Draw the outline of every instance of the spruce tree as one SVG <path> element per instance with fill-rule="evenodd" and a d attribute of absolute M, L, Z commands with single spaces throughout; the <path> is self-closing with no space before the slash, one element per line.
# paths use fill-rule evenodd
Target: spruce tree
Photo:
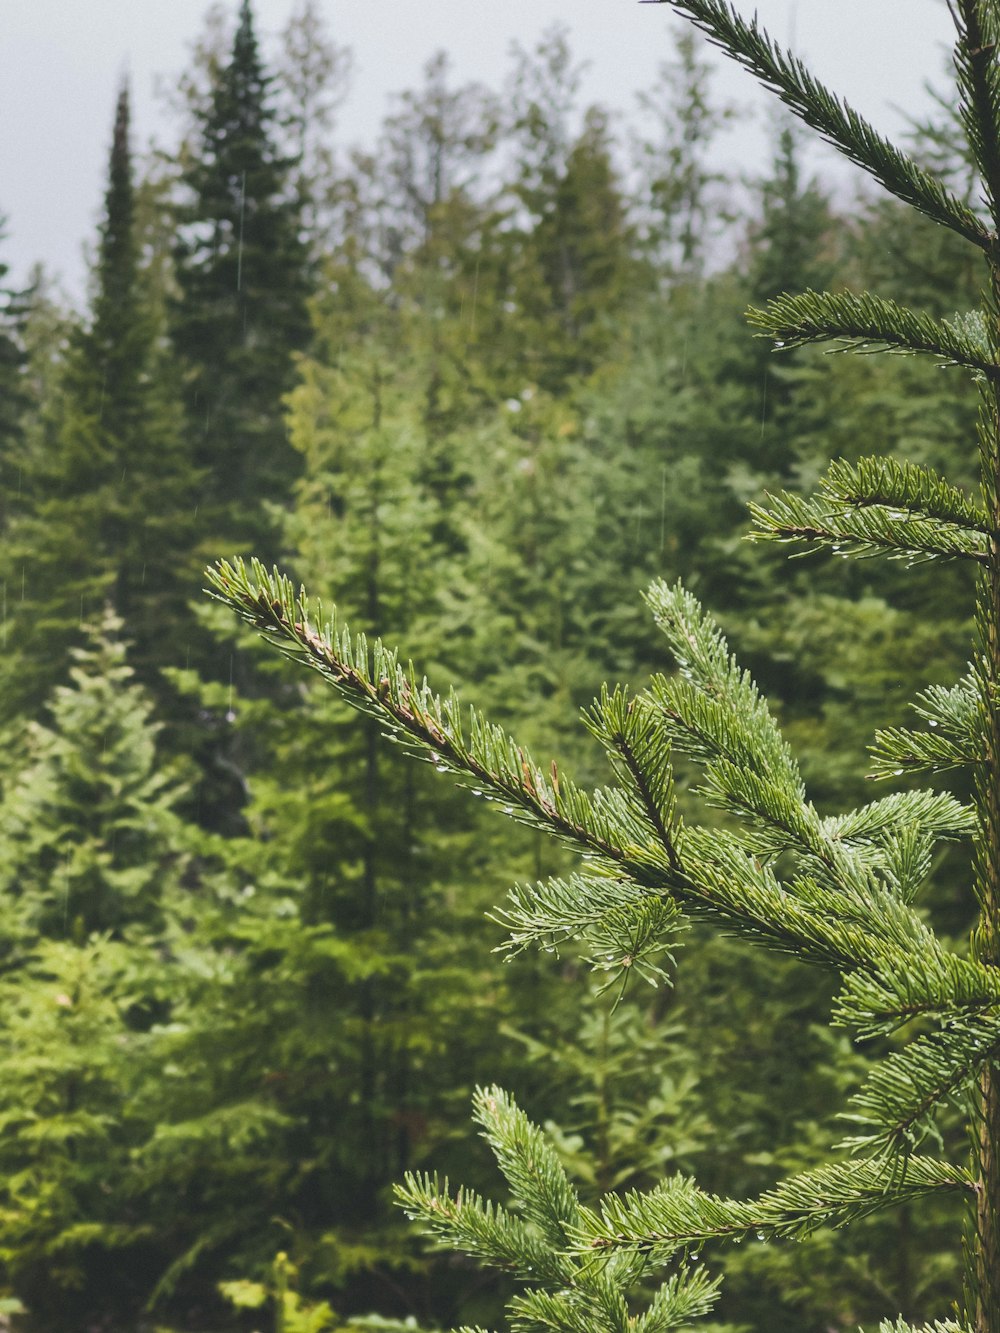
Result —
<path fill-rule="evenodd" d="M 28 403 L 28 397 L 25 386 L 26 357 L 23 336 L 28 294 L 7 286 L 8 265 L 0 260 L 0 465 L 6 474 L 22 432 L 22 419 Z M 0 241 L 4 238 L 5 220 L 0 214 Z"/>
<path fill-rule="evenodd" d="M 137 1174 L 133 1155 L 163 1115 L 163 1053 L 149 1050 L 152 1025 L 166 1016 L 189 980 L 187 932 L 167 923 L 186 918 L 201 874 L 195 859 L 202 846 L 176 811 L 188 788 L 186 767 L 163 760 L 150 697 L 127 664 L 121 619 L 108 608 L 75 654 L 68 682 L 52 691 L 46 724 L 30 723 L 17 755 L 8 758 L 0 804 L 0 933 L 3 961 L 0 1045 L 3 1184 L 0 1188 L 0 1282 L 31 1312 L 30 1328 L 69 1329 L 144 1298 L 154 1229 L 136 1206 Z"/>
<path fill-rule="evenodd" d="M 215 79 L 207 105 L 196 110 L 201 135 L 183 179 L 188 198 L 181 210 L 175 270 L 180 293 L 174 309 L 173 340 L 184 369 L 185 398 L 199 466 L 204 472 L 202 529 L 236 549 L 273 538 L 272 524 L 264 513 L 262 498 L 279 501 L 288 495 L 296 457 L 285 439 L 281 413 L 281 397 L 292 385 L 292 354 L 306 344 L 310 329 L 306 301 L 310 289 L 308 255 L 301 231 L 300 204 L 291 185 L 294 160 L 279 152 L 272 83 L 261 58 L 249 0 L 243 0 L 229 60 L 213 71 Z"/>
<path fill-rule="evenodd" d="M 80 623 L 109 603 L 128 623 L 134 662 L 148 684 L 157 684 L 156 668 L 174 657 L 182 635 L 191 630 L 187 607 L 196 585 L 193 526 L 198 485 L 184 437 L 178 402 L 156 322 L 149 312 L 135 220 L 135 193 L 129 131 L 129 93 L 123 85 L 117 100 L 103 219 L 99 231 L 90 319 L 73 333 L 53 400 L 39 410 L 14 455 L 18 481 L 9 500 L 9 526 L 0 565 L 5 588 L 4 607 L 10 618 L 8 652 L 2 665 L 5 711 L 37 707 L 65 670 L 67 649 L 80 640 Z"/>
<path fill-rule="evenodd" d="M 890 1037 L 850 1101 L 840 1159 L 784 1178 L 755 1199 L 709 1195 L 679 1174 L 648 1193 L 608 1194 L 596 1208 L 582 1207 L 545 1138 L 499 1088 L 482 1091 L 475 1108 L 518 1206 L 513 1211 L 431 1177 L 410 1177 L 400 1193 L 404 1205 L 433 1235 L 524 1279 L 510 1313 L 520 1329 L 657 1330 L 681 1326 L 712 1306 L 716 1289 L 701 1263 L 702 1247 L 755 1236 L 778 1242 L 935 1197 L 951 1197 L 966 1213 L 964 1291 L 954 1293 L 956 1317 L 936 1329 L 1000 1331 L 1000 807 L 1000 215 L 1000 7 L 995 0 L 954 0 L 955 64 L 962 122 L 982 180 L 982 206 L 971 207 L 847 106 L 724 0 L 669 0 L 802 118 L 901 200 L 983 252 L 988 287 L 979 309 L 942 320 L 864 291 L 784 293 L 751 314 L 754 324 L 780 347 L 827 341 L 840 348 L 922 355 L 971 373 L 980 393 L 980 493 L 969 494 L 927 466 L 880 455 L 832 463 L 815 497 L 779 494 L 754 510 L 758 537 L 853 556 L 964 563 L 977 572 L 976 633 L 969 671 L 951 687 L 933 686 L 917 696 L 915 727 L 886 727 L 875 736 L 873 775 L 884 778 L 955 772 L 971 776 L 971 803 L 942 790 L 901 789 L 838 816 L 822 816 L 809 799 L 796 762 L 760 692 L 736 661 L 715 622 L 683 587 L 656 581 L 646 598 L 680 672 L 656 678 L 642 695 L 607 688 L 585 718 L 614 769 L 612 785 L 588 792 L 553 765 L 542 768 L 516 740 L 451 694 L 442 698 L 394 652 L 331 623 L 277 571 L 222 562 L 211 575 L 219 597 L 412 749 L 474 786 L 511 816 L 550 832 L 586 858 L 579 874 L 517 888 L 503 913 L 515 949 L 579 939 L 599 969 L 657 979 L 689 916 L 713 921 L 750 942 L 831 970 L 841 979 L 832 1019 L 862 1041 Z M 917 903 L 931 878 L 938 844 L 971 839 L 967 906 L 979 912 L 969 951 L 950 948 L 932 931 Z M 703 767 L 702 799 L 724 812 L 725 821 L 700 828 L 674 794 L 670 750 Z M 933 1146 L 952 1106 L 964 1116 L 972 1149 L 959 1161 Z M 644 1273 L 657 1266 L 672 1270 L 641 1312 L 629 1299 Z M 885 1333 L 912 1327 L 886 1310 Z"/>
<path fill-rule="evenodd" d="M 509 137 L 516 154 L 517 174 L 507 193 L 510 215 L 507 272 L 509 295 L 519 309 L 522 328 L 530 328 L 530 344 L 521 347 L 516 363 L 522 380 L 557 392 L 576 377 L 588 375 L 606 355 L 623 309 L 631 262 L 631 239 L 621 187 L 613 160 L 609 118 L 605 110 L 593 105 L 580 117 L 577 101 L 584 68 L 574 62 L 566 31 L 558 26 L 546 32 L 533 52 L 514 46 L 515 67 L 508 81 Z"/>
<path fill-rule="evenodd" d="M 3 849 L 0 855 L 0 881 L 9 904 L 19 904 L 37 930 L 58 939 L 98 931 L 119 932 L 132 922 L 157 922 L 165 884 L 179 873 L 173 808 L 186 793 L 186 784 L 176 763 L 165 767 L 157 753 L 156 739 L 160 726 L 152 721 L 152 703 L 127 663 L 122 620 L 108 606 L 99 625 L 87 627 L 87 643 L 72 652 L 71 685 L 58 685 L 50 698 L 48 722 L 29 724 L 20 761 L 13 770 L 0 803 Z"/>

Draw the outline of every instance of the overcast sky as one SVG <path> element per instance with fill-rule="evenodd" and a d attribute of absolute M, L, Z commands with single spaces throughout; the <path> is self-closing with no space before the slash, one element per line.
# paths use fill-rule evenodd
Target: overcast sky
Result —
<path fill-rule="evenodd" d="M 141 148 L 154 136 L 169 140 L 169 126 L 154 92 L 158 80 L 176 78 L 187 64 L 189 45 L 202 30 L 206 0 L 0 0 L 3 33 L 0 42 L 0 212 L 7 217 L 7 236 L 0 253 L 21 279 L 33 262 L 42 261 L 77 298 L 84 282 L 83 246 L 92 236 L 99 216 L 116 87 L 127 69 L 133 90 L 134 142 Z M 511 41 L 531 46 L 547 26 L 560 21 L 570 28 L 575 56 L 590 63 L 585 92 L 587 100 L 630 112 L 637 91 L 652 84 L 658 63 L 669 54 L 668 6 L 641 5 L 631 0 L 317 0 L 332 35 L 354 52 L 355 70 L 350 100 L 342 111 L 338 138 L 345 143 L 372 143 L 392 92 L 419 85 L 424 61 L 442 47 L 453 55 L 455 81 L 476 79 L 498 88 L 507 68 Z M 928 107 L 924 84 L 929 78 L 941 87 L 945 45 L 951 33 L 946 0 L 755 0 L 743 0 L 737 7 L 747 16 L 755 9 L 776 40 L 798 52 L 814 70 L 885 131 L 897 134 L 903 121 L 894 106 L 916 115 Z M 747 128 L 721 149 L 729 164 L 752 169 L 766 161 L 764 131 Z M 254 8 L 266 57 L 297 0 L 255 0 Z M 755 103 L 751 78 L 727 66 L 717 78 L 717 95 Z M 828 159 L 816 158 L 818 169 L 828 171 Z"/>

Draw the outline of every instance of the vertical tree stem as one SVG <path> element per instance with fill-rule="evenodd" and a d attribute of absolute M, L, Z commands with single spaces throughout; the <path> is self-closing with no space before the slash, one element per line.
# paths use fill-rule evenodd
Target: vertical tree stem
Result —
<path fill-rule="evenodd" d="M 980 917 L 975 948 L 982 962 L 1000 966 L 1000 705 L 1000 473 L 1000 397 L 992 384 L 985 392 L 980 431 L 983 492 L 992 531 L 989 565 L 981 586 L 978 608 L 986 728 L 984 764 L 977 792 L 980 833 L 977 874 Z M 976 1333 L 1000 1333 L 1000 1070 L 990 1063 L 981 1077 L 979 1091 L 979 1123 L 974 1128 L 978 1178 L 974 1279 Z M 992 318 L 1000 345 L 1000 266 L 991 258 Z"/>

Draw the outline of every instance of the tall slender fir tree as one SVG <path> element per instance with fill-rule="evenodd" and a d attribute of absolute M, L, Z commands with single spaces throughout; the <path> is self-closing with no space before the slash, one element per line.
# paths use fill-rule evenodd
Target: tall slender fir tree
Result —
<path fill-rule="evenodd" d="M 272 83 L 261 59 L 249 0 L 242 0 L 230 58 L 218 69 L 207 106 L 198 110 L 200 141 L 183 181 L 190 198 L 181 210 L 175 270 L 181 294 L 174 309 L 173 338 L 185 371 L 185 396 L 199 464 L 204 471 L 203 528 L 235 549 L 275 539 L 272 524 L 263 511 L 261 497 L 278 500 L 289 495 L 295 457 L 283 433 L 281 398 L 292 386 L 292 355 L 308 341 L 309 261 L 292 174 L 295 163 L 279 151 Z"/>
<path fill-rule="evenodd" d="M 137 237 L 128 87 L 123 85 L 117 99 L 103 218 L 99 230 L 89 322 L 74 331 L 53 401 L 43 405 L 15 451 L 17 481 L 9 501 L 9 521 L 0 566 L 5 612 L 10 611 L 9 652 L 1 667 L 5 712 L 37 706 L 65 671 L 67 648 L 80 640 L 80 622 L 109 602 L 127 622 L 134 662 L 147 684 L 160 684 L 156 668 L 172 660 L 189 619 L 188 606 L 197 585 L 194 527 L 198 480 L 183 433 L 180 404 L 155 319 L 150 313 Z"/>
<path fill-rule="evenodd" d="M 22 431 L 22 420 L 28 401 L 25 385 L 26 356 L 23 341 L 23 327 L 26 314 L 26 294 L 7 285 L 8 265 L 0 260 L 0 464 L 5 470 L 9 467 Z M 0 214 L 0 240 L 4 238 L 5 220 Z"/>

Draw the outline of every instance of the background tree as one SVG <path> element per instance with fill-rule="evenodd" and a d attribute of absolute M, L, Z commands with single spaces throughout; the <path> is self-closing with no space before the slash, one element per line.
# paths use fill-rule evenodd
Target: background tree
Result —
<path fill-rule="evenodd" d="M 10 465 L 17 477 L 2 565 L 10 620 L 10 649 L 2 667 L 6 716 L 36 708 L 63 671 L 68 647 L 79 640 L 80 619 L 99 612 L 106 601 L 128 622 L 135 664 L 146 684 L 162 686 L 155 671 L 193 628 L 186 606 L 197 583 L 193 526 L 199 479 L 191 464 L 160 333 L 148 309 L 137 235 L 127 87 L 118 97 L 104 214 L 93 278 L 94 292 L 89 323 L 75 332 L 51 399 L 35 417 Z M 175 646 L 164 654 L 164 633 Z"/>
<path fill-rule="evenodd" d="M 303 227 L 309 240 L 314 262 L 334 241 L 342 189 L 333 143 L 337 113 L 348 96 L 353 70 L 353 53 L 330 37 L 313 0 L 304 0 L 293 12 L 282 34 L 282 55 L 276 68 L 281 130 L 295 168 L 295 187 Z"/>
<path fill-rule="evenodd" d="M 0 1268 L 5 1286 L 46 1328 L 78 1328 L 80 1319 L 133 1310 L 154 1270 L 158 1239 L 140 1200 L 141 1182 L 132 1156 L 153 1130 L 140 1094 L 162 1057 L 151 1048 L 153 1025 L 166 1017 L 184 968 L 164 968 L 169 924 L 196 886 L 197 837 L 178 815 L 190 776 L 187 767 L 163 760 L 151 700 L 127 662 L 121 619 L 109 609 L 74 654 L 69 683 L 54 688 L 46 723 L 31 723 L 14 757 L 8 756 L 0 805 L 4 1016 L 0 1037 L 3 1190 L 0 1205 Z M 131 1274 L 125 1282 L 112 1279 L 122 1266 Z"/>
<path fill-rule="evenodd" d="M 0 392 L 0 456 L 4 461 L 5 469 L 9 469 L 17 453 L 17 446 L 23 426 L 23 419 L 29 400 L 26 390 L 26 351 L 24 345 L 24 324 L 27 313 L 28 294 L 14 290 L 6 285 L 9 267 L 0 260 Z M 0 241 L 3 240 L 5 228 L 4 218 L 0 215 Z"/>
<path fill-rule="evenodd" d="M 300 205 L 290 184 L 294 160 L 279 152 L 272 78 L 262 64 L 249 0 L 243 0 L 229 59 L 216 70 L 208 106 L 196 108 L 200 139 L 182 181 L 188 198 L 179 213 L 180 231 L 175 260 L 179 293 L 172 320 L 173 341 L 184 368 L 184 397 L 202 479 L 201 529 L 238 550 L 256 542 L 273 551 L 273 531 L 260 497 L 286 497 L 295 463 L 281 428 L 281 397 L 292 385 L 292 355 L 309 341 L 306 301 L 311 288 L 308 254 L 301 231 Z"/>
<path fill-rule="evenodd" d="M 712 65 L 699 50 L 699 36 L 689 28 L 680 28 L 674 37 L 675 58 L 660 65 L 656 85 L 638 96 L 641 130 L 636 133 L 632 144 L 642 211 L 645 246 L 657 269 L 665 275 L 700 273 L 711 256 L 710 248 L 733 220 L 730 207 L 724 202 L 725 175 L 710 164 L 713 144 L 738 111 L 732 103 L 716 104 L 710 96 Z"/>

